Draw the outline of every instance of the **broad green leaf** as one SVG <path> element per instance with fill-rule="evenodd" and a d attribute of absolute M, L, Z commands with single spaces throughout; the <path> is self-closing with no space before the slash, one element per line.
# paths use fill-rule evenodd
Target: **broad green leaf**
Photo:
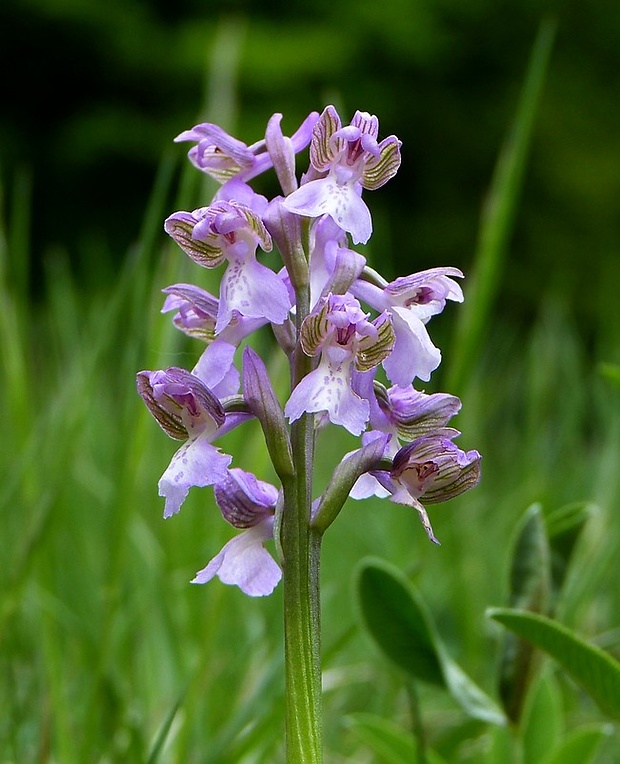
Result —
<path fill-rule="evenodd" d="M 529 764 L 542 764 L 561 739 L 563 726 L 563 715 L 560 691 L 554 676 L 546 671 L 530 692 L 523 722 L 523 760 Z"/>
<path fill-rule="evenodd" d="M 496 724 L 505 724 L 505 717 L 495 702 L 480 689 L 448 655 L 437 633 L 428 609 L 417 591 L 398 569 L 381 560 L 367 558 L 360 563 L 357 575 L 357 594 L 362 618 L 367 629 L 379 647 L 390 660 L 414 678 L 445 687 L 454 699 L 468 715 L 474 718 Z"/>
<path fill-rule="evenodd" d="M 589 725 L 578 729 L 568 736 L 562 742 L 545 761 L 544 764 L 589 764 L 594 758 L 603 741 L 611 732 L 611 725 L 602 725 Z"/>
<path fill-rule="evenodd" d="M 381 649 L 389 659 L 414 678 L 441 686 L 445 685 L 441 665 L 437 652 L 429 616 L 419 598 L 415 596 L 411 585 L 399 570 L 378 559 L 366 559 L 361 562 L 357 575 L 357 594 L 364 625 Z"/>
<path fill-rule="evenodd" d="M 480 760 L 486 764 L 505 764 L 513 760 L 515 743 L 512 729 L 507 726 L 495 726 L 489 729 L 488 738 L 488 746 L 484 756 Z"/>
<path fill-rule="evenodd" d="M 540 505 L 532 505 L 527 511 L 518 530 L 511 561 L 509 603 L 511 607 L 536 612 L 546 612 L 550 593 L 551 567 L 548 541 Z M 500 666 L 499 692 L 506 712 L 511 721 L 517 722 L 521 715 L 528 688 L 533 678 L 532 660 L 534 651 L 531 644 L 512 633 L 507 633 L 504 638 Z"/>
<path fill-rule="evenodd" d="M 497 608 L 488 610 L 488 615 L 515 633 L 531 642 L 554 658 L 592 697 L 604 713 L 616 718 L 620 717 L 620 663 L 599 648 L 586 642 L 578 637 L 569 629 L 543 616 L 523 611 Z"/>

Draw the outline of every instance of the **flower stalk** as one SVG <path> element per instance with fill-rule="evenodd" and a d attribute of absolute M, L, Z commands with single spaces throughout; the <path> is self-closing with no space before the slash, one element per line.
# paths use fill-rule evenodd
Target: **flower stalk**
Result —
<path fill-rule="evenodd" d="M 284 507 L 280 536 L 283 557 L 285 672 L 286 738 L 287 761 L 303 764 L 319 764 L 322 760 L 322 721 L 320 629 L 320 562 L 321 534 L 311 529 L 313 471 L 315 442 L 314 414 L 306 413 L 290 426 L 293 461 L 295 470 L 293 480 L 284 485 Z M 296 305 L 296 345 L 291 373 L 291 390 L 312 370 L 312 359 L 302 352 L 300 340 L 301 326 L 309 311 L 310 295 L 306 255 L 303 268 L 298 265 L 295 287 Z M 297 250 L 305 253 L 299 240 Z"/>
<path fill-rule="evenodd" d="M 313 453 L 314 449 L 313 416 L 306 414 L 292 426 L 293 461 L 296 466 L 296 473 L 288 491 L 285 485 L 281 537 L 284 596 L 285 676 L 287 761 L 314 764 L 322 762 L 320 635 L 320 591 L 319 586 L 321 534 L 310 526 L 312 498 L 311 494 Z"/>

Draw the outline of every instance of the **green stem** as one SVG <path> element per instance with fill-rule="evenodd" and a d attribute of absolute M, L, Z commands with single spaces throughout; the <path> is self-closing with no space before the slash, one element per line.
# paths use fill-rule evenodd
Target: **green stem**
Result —
<path fill-rule="evenodd" d="M 305 414 L 291 427 L 291 442 L 295 475 L 283 483 L 284 501 L 280 539 L 283 556 L 285 669 L 286 723 L 286 743 L 287 761 L 291 764 L 321 764 L 322 758 L 320 631 L 320 590 L 319 585 L 321 533 L 310 527 L 312 498 L 312 483 L 315 439 L 313 415 Z M 307 267 L 297 275 L 295 286 L 296 300 L 297 345 L 291 368 L 292 389 L 312 368 L 312 360 L 301 351 L 299 336 L 301 324 L 309 310 L 309 287 Z"/>
<path fill-rule="evenodd" d="M 416 745 L 418 764 L 427 764 L 427 753 L 425 733 L 416 685 L 413 681 L 408 681 L 406 685 L 409 701 L 411 713 L 413 733 Z"/>
<path fill-rule="evenodd" d="M 293 428 L 293 456 L 297 470 L 296 477 L 289 489 L 285 491 L 281 538 L 283 554 L 285 664 L 286 694 L 286 731 L 287 761 L 296 764 L 318 764 L 322 761 L 321 736 L 320 605 L 319 574 L 321 534 L 309 528 L 311 497 L 310 493 L 311 483 L 313 417 L 305 415 Z"/>

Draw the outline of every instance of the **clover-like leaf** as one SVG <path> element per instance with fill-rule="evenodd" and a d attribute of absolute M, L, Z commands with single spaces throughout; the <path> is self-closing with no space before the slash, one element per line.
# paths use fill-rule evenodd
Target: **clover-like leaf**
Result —
<path fill-rule="evenodd" d="M 367 629 L 381 650 L 389 659 L 413 678 L 444 687 L 467 714 L 473 718 L 496 724 L 505 724 L 505 716 L 494 700 L 484 693 L 449 656 L 438 635 L 429 612 L 419 593 L 400 571 L 382 560 L 370 558 L 362 561 L 357 572 L 357 594 L 362 618 Z"/>

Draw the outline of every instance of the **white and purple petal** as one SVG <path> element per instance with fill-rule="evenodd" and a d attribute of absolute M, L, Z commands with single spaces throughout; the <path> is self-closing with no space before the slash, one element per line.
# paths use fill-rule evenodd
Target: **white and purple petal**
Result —
<path fill-rule="evenodd" d="M 425 381 L 430 380 L 431 373 L 438 367 L 441 361 L 441 352 L 433 344 L 423 322 L 411 311 L 405 308 L 393 307 L 391 311 L 395 338 L 395 342 L 392 352 L 383 362 L 383 366 L 391 382 L 402 387 L 409 385 L 416 376 Z"/>
<path fill-rule="evenodd" d="M 225 584 L 238 586 L 248 596 L 265 596 L 270 595 L 281 579 L 281 570 L 270 554 L 264 547 L 264 542 L 273 537 L 273 517 L 268 517 L 261 523 L 241 533 L 230 540 L 205 568 L 197 573 L 192 583 L 201 584 L 206 583 L 216 576 Z"/>
<path fill-rule="evenodd" d="M 371 216 L 367 206 L 360 196 L 361 188 L 355 177 L 342 177 L 344 170 L 339 173 L 332 171 L 327 177 L 312 181 L 302 186 L 283 200 L 283 205 L 290 211 L 303 216 L 314 218 L 324 215 L 329 215 L 343 231 L 350 233 L 355 244 L 367 242 L 372 232 Z M 352 174 L 347 170 L 347 176 Z"/>
<path fill-rule="evenodd" d="M 248 257 L 231 260 L 222 279 L 220 287 L 220 307 L 216 327 L 216 334 L 222 332 L 232 321 L 235 311 L 247 318 L 262 319 L 275 324 L 282 324 L 288 317 L 291 305 L 288 289 L 281 278 L 267 267 L 257 262 L 253 253 L 246 256 Z"/>
<path fill-rule="evenodd" d="M 330 421 L 334 424 L 343 426 L 354 435 L 359 435 L 364 429 L 369 417 L 369 403 L 358 396 L 351 388 L 351 360 L 341 359 L 337 360 L 332 352 L 333 362 L 327 353 L 323 353 L 319 367 L 303 378 L 293 391 L 285 407 L 285 414 L 292 423 L 305 413 L 313 413 L 325 411 Z"/>
<path fill-rule="evenodd" d="M 223 453 L 209 442 L 209 438 L 203 434 L 191 438 L 179 448 L 159 481 L 159 495 L 165 498 L 164 518 L 167 518 L 178 512 L 191 487 L 203 487 L 215 484 L 225 479 L 228 467 L 232 460 L 231 456 Z"/>
<path fill-rule="evenodd" d="M 422 320 L 427 321 L 431 316 L 439 313 L 443 310 L 448 299 L 458 302 L 463 302 L 463 293 L 460 286 L 452 277 L 462 278 L 463 274 L 459 269 L 451 267 L 443 267 L 430 269 L 395 279 L 385 287 L 385 292 L 392 305 L 410 308 L 415 311 Z"/>
<path fill-rule="evenodd" d="M 238 393 L 240 385 L 240 375 L 234 364 L 235 346 L 219 339 L 207 347 L 192 370 L 192 374 L 199 378 L 219 399 Z"/>

